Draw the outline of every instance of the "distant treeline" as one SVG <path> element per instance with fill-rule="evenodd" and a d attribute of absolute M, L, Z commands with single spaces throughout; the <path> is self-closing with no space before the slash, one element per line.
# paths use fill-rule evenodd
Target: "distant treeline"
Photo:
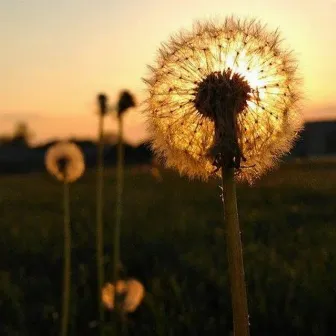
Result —
<path fill-rule="evenodd" d="M 9 141 L 0 145 L 0 174 L 25 173 L 43 171 L 44 169 L 44 160 L 45 154 L 49 147 L 53 145 L 56 141 L 52 141 L 40 146 L 30 148 L 26 142 Z M 149 164 L 152 159 L 152 155 L 148 145 L 144 143 L 136 148 L 124 143 L 125 161 L 126 165 L 133 164 Z M 97 150 L 96 143 L 90 140 L 76 140 L 72 139 L 82 150 L 85 158 L 86 167 L 91 167 L 95 166 L 97 158 Z M 109 144 L 105 145 L 104 154 L 104 161 L 107 166 L 115 165 L 116 161 L 116 146 Z"/>
<path fill-rule="evenodd" d="M 41 146 L 33 147 L 29 147 L 29 129 L 22 123 L 17 126 L 17 129 L 13 136 L 0 136 L 0 174 L 24 173 L 41 171 L 44 170 L 44 157 L 47 149 L 57 141 L 51 141 Z M 288 158 L 293 157 L 311 157 L 336 156 L 336 121 L 307 122 Z M 149 164 L 152 160 L 152 154 L 149 148 L 148 144 L 143 144 L 135 148 L 126 144 L 124 145 L 125 154 L 125 162 L 127 165 L 132 164 Z M 92 167 L 96 164 L 97 156 L 97 150 L 96 143 L 91 140 L 87 140 L 69 139 L 77 144 L 83 151 L 87 167 Z M 110 166 L 116 164 L 116 145 L 107 142 L 112 139 L 106 139 L 104 154 L 105 165 Z"/>

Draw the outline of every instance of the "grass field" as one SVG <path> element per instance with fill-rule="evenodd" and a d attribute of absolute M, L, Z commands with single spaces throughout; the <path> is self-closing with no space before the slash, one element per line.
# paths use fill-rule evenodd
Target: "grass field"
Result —
<path fill-rule="evenodd" d="M 230 335 L 232 317 L 228 291 L 225 235 L 220 197 L 219 180 L 208 183 L 189 181 L 171 172 L 163 172 L 163 182 L 158 182 L 146 173 L 135 174 L 129 169 L 126 174 L 121 251 L 124 274 L 141 280 L 147 291 L 145 300 L 136 312 L 128 316 L 128 335 Z M 259 181 L 254 187 L 239 186 L 238 194 L 250 312 L 251 335 L 317 335 L 336 335 L 336 162 L 313 161 L 282 164 L 281 168 Z M 0 176 L 0 220 L 1 230 L 0 259 L 0 335 L 59 335 L 62 273 L 62 187 L 46 174 Z M 73 282 L 71 317 L 71 335 L 97 335 L 94 323 L 97 316 L 95 246 L 95 173 L 91 170 L 72 188 Z M 107 171 L 105 181 L 106 206 L 105 211 L 106 273 L 109 281 L 111 271 L 109 266 L 114 214 L 115 177 L 113 171 Z"/>

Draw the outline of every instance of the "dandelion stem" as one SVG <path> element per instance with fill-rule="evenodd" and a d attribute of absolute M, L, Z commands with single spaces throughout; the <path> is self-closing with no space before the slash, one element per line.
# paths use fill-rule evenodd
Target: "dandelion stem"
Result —
<path fill-rule="evenodd" d="M 96 215 L 96 223 L 97 227 L 96 238 L 97 268 L 98 282 L 97 280 L 98 288 L 98 296 L 99 318 L 99 322 L 100 335 L 103 335 L 104 314 L 104 310 L 103 303 L 101 299 L 101 291 L 103 286 L 104 278 L 104 264 L 103 260 L 104 256 L 103 239 L 103 173 L 104 167 L 103 152 L 104 150 L 103 135 L 104 117 L 101 113 L 99 117 L 98 136 L 97 166 L 97 179 L 96 200 L 97 204 Z"/>
<path fill-rule="evenodd" d="M 63 285 L 63 294 L 62 313 L 61 332 L 61 336 L 66 336 L 68 332 L 69 318 L 70 293 L 71 279 L 71 240 L 70 217 L 70 209 L 69 184 L 64 180 L 63 187 L 63 200 L 64 222 L 64 262 Z"/>
<path fill-rule="evenodd" d="M 118 117 L 118 125 L 119 123 L 118 132 L 117 159 L 117 176 L 116 205 L 115 224 L 114 228 L 113 261 L 113 278 L 112 280 L 115 288 L 119 277 L 118 266 L 119 268 L 120 254 L 120 234 L 121 228 L 122 206 L 123 185 L 124 165 L 123 137 L 123 122 L 121 113 Z M 117 317 L 119 310 L 119 304 L 115 289 L 114 294 L 115 310 Z"/>
<path fill-rule="evenodd" d="M 222 166 L 223 200 L 224 213 L 226 228 L 226 238 L 230 285 L 231 289 L 231 295 L 233 316 L 234 336 L 249 336 L 249 331 L 248 310 L 246 288 L 244 272 L 242 246 L 237 207 L 236 192 L 234 177 L 234 168 Z"/>

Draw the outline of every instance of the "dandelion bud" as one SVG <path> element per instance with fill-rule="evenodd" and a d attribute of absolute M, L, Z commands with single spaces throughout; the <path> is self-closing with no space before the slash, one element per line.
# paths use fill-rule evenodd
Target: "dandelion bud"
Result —
<path fill-rule="evenodd" d="M 108 111 L 108 107 L 107 103 L 108 99 L 106 95 L 104 94 L 99 94 L 98 97 L 99 110 L 101 115 L 106 115 Z"/>
<path fill-rule="evenodd" d="M 118 116 L 120 116 L 130 108 L 135 106 L 135 102 L 134 98 L 131 93 L 127 91 L 123 91 L 120 95 L 117 108 Z"/>
<path fill-rule="evenodd" d="M 183 32 L 173 37 L 160 48 L 156 65 L 150 68 L 150 75 L 145 81 L 148 87 L 148 97 L 146 101 L 146 112 L 149 129 L 152 135 L 152 147 L 157 156 L 165 161 L 168 166 L 178 169 L 180 173 L 193 177 L 207 178 L 217 173 L 222 166 L 234 167 L 237 180 L 251 182 L 272 166 L 285 153 L 290 149 L 301 127 L 301 116 L 299 108 L 300 94 L 300 81 L 297 74 L 297 63 L 291 53 L 283 47 L 278 31 L 267 31 L 265 26 L 254 20 L 240 20 L 230 16 L 221 24 L 211 22 L 197 23 L 191 32 Z"/>

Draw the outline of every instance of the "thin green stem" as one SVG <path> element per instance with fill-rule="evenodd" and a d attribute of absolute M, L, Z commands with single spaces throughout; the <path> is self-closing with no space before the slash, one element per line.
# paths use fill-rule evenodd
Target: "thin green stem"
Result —
<path fill-rule="evenodd" d="M 122 115 L 118 115 L 118 125 L 119 123 L 118 132 L 117 157 L 117 174 L 116 197 L 116 207 L 115 220 L 114 233 L 113 240 L 114 238 L 113 247 L 113 275 L 112 280 L 115 287 L 120 276 L 119 275 L 120 249 L 120 234 L 121 228 L 122 206 L 123 187 L 124 171 L 124 160 L 123 137 L 123 124 Z M 115 290 L 114 297 L 116 317 L 118 316 L 119 310 L 118 298 Z"/>
<path fill-rule="evenodd" d="M 234 168 L 225 167 L 223 163 L 222 169 L 223 197 L 224 214 L 226 227 L 226 239 L 228 260 L 232 305 L 233 316 L 234 336 L 249 336 L 249 331 L 248 310 L 246 288 L 244 271 L 242 247 L 237 207 L 236 190 L 234 178 Z"/>
<path fill-rule="evenodd" d="M 96 223 L 97 227 L 96 238 L 97 268 L 97 273 L 98 277 L 97 286 L 98 286 L 97 291 L 99 315 L 99 323 L 100 335 L 103 335 L 104 314 L 104 310 L 103 303 L 101 299 L 101 292 L 103 287 L 104 279 L 104 254 L 103 231 L 103 177 L 104 165 L 103 154 L 104 150 L 103 135 L 104 117 L 101 113 L 99 117 L 98 140 L 97 163 L 97 170 L 96 207 Z"/>
<path fill-rule="evenodd" d="M 63 200 L 64 222 L 64 262 L 63 285 L 63 294 L 62 311 L 61 332 L 61 336 L 65 336 L 68 334 L 69 316 L 70 301 L 71 281 L 71 239 L 70 216 L 70 205 L 69 188 L 69 184 L 64 180 L 63 187 Z"/>

